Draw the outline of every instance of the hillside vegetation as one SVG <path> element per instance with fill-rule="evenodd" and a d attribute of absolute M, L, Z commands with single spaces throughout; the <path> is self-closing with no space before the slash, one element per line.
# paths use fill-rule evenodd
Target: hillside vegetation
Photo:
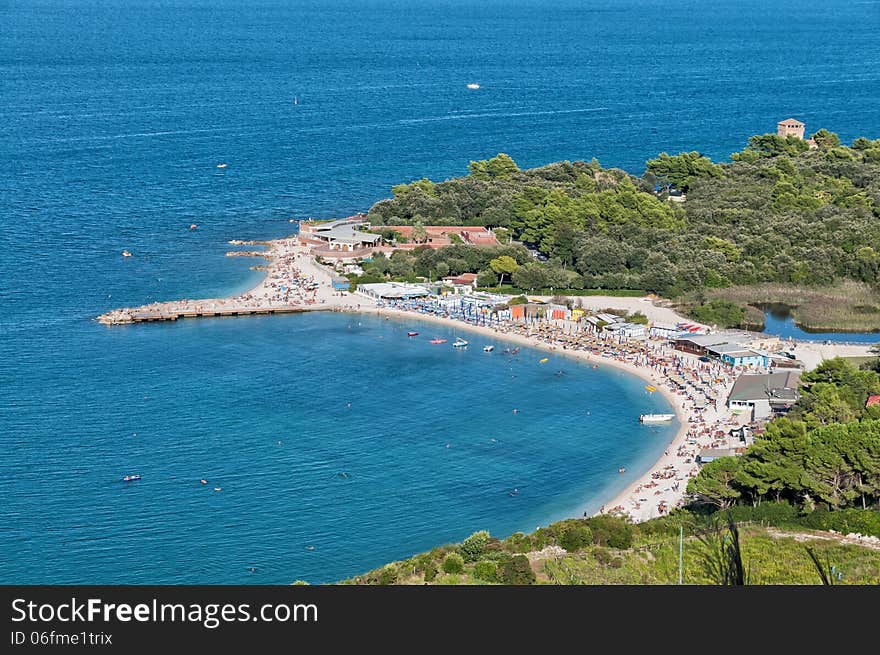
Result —
<path fill-rule="evenodd" d="M 622 518 L 607 516 L 561 521 L 528 535 L 517 533 L 504 540 L 494 539 L 486 532 L 475 533 L 460 544 L 449 544 L 347 580 L 346 584 L 434 584 L 448 585 L 515 584 L 677 584 L 679 572 L 679 527 L 683 528 L 682 577 L 683 584 L 736 584 L 724 576 L 724 545 L 730 541 L 730 530 L 715 518 L 684 511 L 633 526 Z M 757 513 L 738 512 L 737 542 L 740 546 L 744 584 L 822 584 L 823 572 L 833 584 L 880 584 L 880 540 L 847 538 L 842 533 L 855 532 L 880 534 L 880 513 L 871 511 L 823 512 L 804 518 L 790 505 L 772 504 Z"/>
<path fill-rule="evenodd" d="M 486 161 L 471 162 L 469 175 L 436 183 L 426 179 L 393 187 L 393 197 L 375 203 L 368 215 L 375 225 L 414 224 L 483 225 L 498 229 L 501 240 L 511 238 L 540 253 L 547 261 L 536 261 L 522 250 L 512 254 L 518 265 L 508 277 L 518 289 L 564 288 L 643 289 L 674 298 L 686 298 L 691 310 L 718 299 L 732 301 L 740 307 L 754 300 L 741 290 L 734 298 L 725 298 L 723 289 L 762 286 L 761 302 L 777 301 L 766 284 L 777 283 L 782 289 L 827 289 L 844 282 L 860 285 L 859 308 L 851 308 L 864 325 L 880 328 L 880 295 L 876 292 L 880 267 L 880 140 L 857 139 L 849 146 L 841 145 L 837 136 L 823 129 L 812 136 L 820 147 L 811 151 L 804 140 L 758 134 L 728 163 L 715 163 L 695 152 L 660 156 L 647 162 L 646 172 L 640 179 L 618 169 L 605 169 L 594 161 L 561 162 L 523 171 L 504 153 Z M 498 271 L 484 262 L 471 261 L 459 251 L 453 258 L 435 254 L 429 262 L 417 254 L 401 253 L 394 274 L 430 276 L 444 272 L 478 272 L 485 287 L 498 279 Z M 686 202 L 669 202 L 668 192 L 686 192 Z M 835 304 L 846 303 L 846 298 L 834 298 Z M 730 320 L 745 318 L 734 311 Z M 788 294 L 789 304 L 800 304 Z"/>
<path fill-rule="evenodd" d="M 870 366 L 876 366 L 876 361 L 869 363 L 864 371 L 841 357 L 824 362 L 814 370 L 801 375 L 801 396 L 787 416 L 770 421 L 763 432 L 742 456 L 719 458 L 703 466 L 697 476 L 689 481 L 687 489 L 695 503 L 723 509 L 735 505 L 758 505 L 767 501 L 787 500 L 808 513 L 817 509 L 874 508 L 880 510 L 880 406 L 865 407 L 868 397 L 880 393 L 880 374 Z"/>

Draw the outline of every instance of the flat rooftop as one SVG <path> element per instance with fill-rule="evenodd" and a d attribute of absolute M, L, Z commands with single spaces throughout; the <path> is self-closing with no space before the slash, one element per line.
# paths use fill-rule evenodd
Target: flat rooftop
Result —
<path fill-rule="evenodd" d="M 728 397 L 728 401 L 739 401 L 743 402 L 760 400 L 795 401 L 798 396 L 797 390 L 800 382 L 800 371 L 795 369 L 790 371 L 779 371 L 768 374 L 741 374 L 734 384 Z"/>

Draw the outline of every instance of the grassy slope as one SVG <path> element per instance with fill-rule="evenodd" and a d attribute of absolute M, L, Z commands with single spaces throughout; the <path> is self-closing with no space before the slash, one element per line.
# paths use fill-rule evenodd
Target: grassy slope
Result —
<path fill-rule="evenodd" d="M 839 534 L 807 530 L 784 530 L 753 525 L 741 528 L 740 536 L 750 584 L 820 584 L 820 579 L 806 551 L 807 546 L 813 547 L 822 562 L 827 561 L 844 575 L 836 584 L 880 585 L 880 551 L 865 546 L 841 543 Z M 566 553 L 553 549 L 527 553 L 540 584 L 676 584 L 678 579 L 678 539 L 638 539 L 631 550 L 618 550 L 597 546 L 588 546 L 575 553 Z M 686 537 L 684 541 L 683 562 L 683 583 L 688 584 L 713 584 L 703 568 L 708 547 L 696 537 Z M 451 585 L 488 584 L 473 576 L 473 564 L 467 564 L 463 573 L 457 574 L 438 573 L 432 584 Z M 396 571 L 396 584 L 425 584 L 422 572 L 413 573 L 414 560 L 406 560 L 386 566 Z M 375 584 L 381 569 L 347 581 L 351 584 Z"/>
<path fill-rule="evenodd" d="M 832 540 L 818 538 L 801 542 L 790 536 L 774 536 L 785 532 L 757 527 L 745 529 L 741 535 L 744 562 L 750 574 L 749 584 L 820 584 L 820 579 L 805 549 L 807 545 L 812 546 L 822 562 L 826 559 L 843 572 L 843 579 L 838 584 L 880 584 L 880 551 L 854 545 L 844 545 Z M 626 551 L 620 554 L 623 562 L 619 569 L 601 564 L 595 556 L 595 546 L 581 552 L 542 562 L 541 571 L 546 582 L 554 584 L 676 584 L 678 579 L 678 544 L 673 542 L 651 549 Z M 688 584 L 712 584 L 703 567 L 703 556 L 707 547 L 695 539 L 685 539 L 683 554 L 683 583 Z"/>

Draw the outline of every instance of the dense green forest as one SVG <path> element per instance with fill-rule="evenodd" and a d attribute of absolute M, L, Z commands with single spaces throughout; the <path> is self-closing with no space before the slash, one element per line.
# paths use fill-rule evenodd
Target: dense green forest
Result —
<path fill-rule="evenodd" d="M 801 397 L 787 416 L 770 421 L 761 437 L 740 457 L 721 458 L 704 465 L 696 478 L 689 481 L 688 490 L 698 504 L 707 504 L 722 508 L 738 504 L 758 505 L 766 501 L 785 501 L 808 512 L 819 508 L 834 510 L 856 507 L 880 509 L 880 406 L 865 407 L 869 395 L 880 394 L 880 377 L 875 369 L 861 370 L 841 357 L 823 362 L 816 370 L 802 374 Z"/>
<path fill-rule="evenodd" d="M 649 161 L 641 179 L 618 169 L 603 169 L 597 161 L 560 162 L 524 171 L 505 153 L 485 161 L 471 162 L 469 175 L 436 183 L 426 179 L 392 187 L 393 197 L 377 202 L 367 214 L 374 225 L 409 224 L 485 225 L 497 229 L 500 240 L 513 239 L 540 253 L 540 262 L 523 250 L 512 253 L 519 267 L 508 277 L 520 289 L 562 288 L 643 289 L 669 297 L 688 297 L 697 312 L 705 303 L 723 303 L 719 296 L 707 298 L 705 292 L 772 282 L 799 288 L 826 287 L 846 280 L 872 288 L 880 281 L 880 140 L 857 139 L 849 146 L 841 145 L 835 134 L 822 130 L 812 135 L 819 148 L 811 149 L 805 140 L 768 134 L 751 137 L 745 149 L 732 155 L 730 163 L 715 163 L 695 152 L 659 156 Z M 463 254 L 471 247 L 461 246 L 458 252 L 427 257 L 402 253 L 395 270 L 402 274 L 429 276 L 445 272 L 480 272 L 486 287 L 499 276 L 488 263 Z M 702 311 L 712 318 L 721 313 L 723 322 L 742 321 L 743 313 L 711 305 Z M 686 192 L 686 202 L 670 202 L 669 193 Z M 867 303 L 861 310 L 880 314 L 880 307 Z"/>

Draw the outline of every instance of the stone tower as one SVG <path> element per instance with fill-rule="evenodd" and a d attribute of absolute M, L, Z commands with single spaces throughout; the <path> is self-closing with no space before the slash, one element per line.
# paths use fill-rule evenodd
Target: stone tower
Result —
<path fill-rule="evenodd" d="M 791 118 L 779 122 L 777 125 L 777 134 L 782 137 L 794 136 L 800 139 L 804 139 L 805 124 L 795 119 Z"/>

